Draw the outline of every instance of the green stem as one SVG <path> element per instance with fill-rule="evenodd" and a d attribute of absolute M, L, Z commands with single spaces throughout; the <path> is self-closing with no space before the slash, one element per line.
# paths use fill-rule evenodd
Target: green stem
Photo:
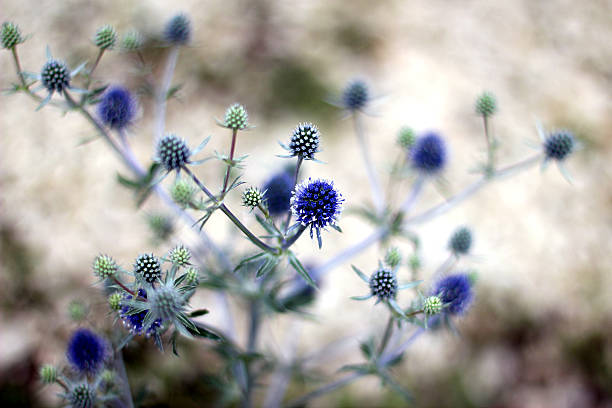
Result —
<path fill-rule="evenodd" d="M 24 77 L 22 71 L 19 58 L 17 52 L 17 45 L 11 49 L 14 62 L 16 67 L 17 73 L 23 88 L 24 92 L 39 102 L 43 100 L 43 98 L 37 95 L 30 90 Z"/>
<path fill-rule="evenodd" d="M 191 172 L 189 168 L 183 166 L 182 168 L 192 179 L 196 184 L 211 200 L 247 237 L 254 244 L 263 250 L 274 254 L 278 254 L 278 249 L 272 247 L 263 242 L 250 231 L 224 204 L 219 202 L 215 196 L 207 189 L 195 174 Z"/>
<path fill-rule="evenodd" d="M 299 156 L 298 155 L 297 162 L 295 172 L 293 185 L 292 190 L 294 190 L 298 180 L 299 175 L 299 171 L 301 167 L 303 161 L 303 157 Z M 285 223 L 285 234 L 287 233 L 291 219 L 292 213 L 291 207 L 288 212 L 287 217 Z"/>
<path fill-rule="evenodd" d="M 364 164 L 368 177 L 375 206 L 378 214 L 382 213 L 385 207 L 383 194 L 380 185 L 370 158 L 370 155 L 365 135 L 361 121 L 357 112 L 354 112 L 352 115 L 355 131 L 361 150 Z"/>
<path fill-rule="evenodd" d="M 288 408 L 295 408 L 304 407 L 307 402 L 312 399 L 320 396 L 345 386 L 365 375 L 365 373 L 357 372 L 343 377 L 331 383 L 322 386 L 314 390 L 309 393 L 290 402 L 287 405 Z"/>
<path fill-rule="evenodd" d="M 489 127 L 488 116 L 483 114 L 483 121 L 486 141 L 487 143 L 487 155 L 488 155 L 486 171 L 489 176 L 493 175 L 494 171 L 494 156 L 493 145 L 490 133 Z"/>
<path fill-rule="evenodd" d="M 222 196 L 224 196 L 226 192 L 231 170 L 233 168 L 234 164 L 233 162 L 235 149 L 237 136 L 237 129 L 233 129 L 232 134 L 232 138 L 230 152 L 228 167 L 226 173 L 222 191 Z"/>
<path fill-rule="evenodd" d="M 378 356 L 382 355 L 387 345 L 393 331 L 394 324 L 394 320 L 393 316 L 390 316 L 387 323 L 381 342 L 378 349 Z"/>
<path fill-rule="evenodd" d="M 301 224 L 298 230 L 292 237 L 282 243 L 282 249 L 287 249 L 292 245 L 293 245 L 306 229 L 307 227 Z"/>

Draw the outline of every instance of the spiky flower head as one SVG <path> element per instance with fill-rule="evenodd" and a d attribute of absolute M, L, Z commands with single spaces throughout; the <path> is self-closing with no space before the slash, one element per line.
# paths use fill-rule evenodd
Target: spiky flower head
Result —
<path fill-rule="evenodd" d="M 104 339 L 88 329 L 81 328 L 74 332 L 68 343 L 66 354 L 69 361 L 76 370 L 82 373 L 95 373 L 101 368 L 108 352 L 108 345 Z"/>
<path fill-rule="evenodd" d="M 94 41 L 95 45 L 102 50 L 111 50 L 115 46 L 117 39 L 117 34 L 115 28 L 112 26 L 107 24 L 97 29 L 95 34 Z"/>
<path fill-rule="evenodd" d="M 224 126 L 231 129 L 236 130 L 240 130 L 245 129 L 248 125 L 248 114 L 245 108 L 241 104 L 235 103 L 227 108 L 225 115 L 224 122 Z"/>
<path fill-rule="evenodd" d="M 55 382 L 57 380 L 58 376 L 57 368 L 54 366 L 50 364 L 44 364 L 40 369 L 39 373 L 41 381 L 45 384 L 51 384 Z"/>
<path fill-rule="evenodd" d="M 485 117 L 492 116 L 496 112 L 497 108 L 497 104 L 495 96 L 489 92 L 483 92 L 477 99 L 475 105 L 475 109 L 476 113 Z"/>
<path fill-rule="evenodd" d="M 124 50 L 128 51 L 132 51 L 137 50 L 141 48 L 144 42 L 142 35 L 138 31 L 134 30 L 130 30 L 123 36 L 121 46 Z"/>
<path fill-rule="evenodd" d="M 158 142 L 157 153 L 159 161 L 168 171 L 177 170 L 189 162 L 189 158 L 191 153 L 185 141 L 174 134 L 167 134 Z"/>
<path fill-rule="evenodd" d="M 252 209 L 256 207 L 262 203 L 263 197 L 263 193 L 256 187 L 250 187 L 243 192 L 242 197 L 243 206 L 248 207 L 246 208 Z"/>
<path fill-rule="evenodd" d="M 294 130 L 290 141 L 289 148 L 292 156 L 296 156 L 306 160 L 313 160 L 316 152 L 318 152 L 320 135 L 318 128 L 314 124 L 307 122 L 303 123 L 299 123 Z"/>
<path fill-rule="evenodd" d="M 436 133 L 430 132 L 418 138 L 411 150 L 411 159 L 414 167 L 423 174 L 434 174 L 442 170 L 446 162 L 446 146 L 444 140 Z"/>
<path fill-rule="evenodd" d="M 400 264 L 402 260 L 402 255 L 398 248 L 396 247 L 392 247 L 387 250 L 384 261 L 389 267 L 394 268 Z"/>
<path fill-rule="evenodd" d="M 95 393 L 88 383 L 83 383 L 75 386 L 71 391 L 69 396 L 70 406 L 73 408 L 93 408 L 95 401 Z"/>
<path fill-rule="evenodd" d="M 144 323 L 148 310 L 145 310 L 134 313 L 131 307 L 125 301 L 121 308 L 120 316 L 123 321 L 124 326 L 126 326 L 132 334 L 138 335 L 145 334 L 148 336 L 155 334 L 162 325 L 162 321 L 158 319 L 154 320 L 145 330 Z M 147 292 L 143 289 L 139 289 L 137 293 L 138 297 L 145 299 L 147 299 Z M 122 299 L 128 301 L 134 298 L 130 295 L 124 294 Z"/>
<path fill-rule="evenodd" d="M 454 254 L 459 255 L 463 255 L 468 253 L 471 247 L 473 239 L 472 233 L 470 229 L 464 226 L 463 226 L 456 229 L 451 236 L 448 244 L 449 248 Z"/>
<path fill-rule="evenodd" d="M 560 161 L 565 159 L 570 154 L 571 154 L 575 147 L 575 138 L 572 132 L 565 130 L 550 132 L 544 143 L 544 150 L 546 158 Z"/>
<path fill-rule="evenodd" d="M 120 310 L 121 306 L 121 300 L 123 299 L 123 295 L 119 292 L 115 292 L 108 296 L 108 303 L 111 310 L 116 311 Z"/>
<path fill-rule="evenodd" d="M 170 191 L 173 199 L 176 203 L 183 207 L 188 207 L 192 202 L 196 193 L 196 188 L 190 181 L 182 179 L 178 179 L 172 186 Z"/>
<path fill-rule="evenodd" d="M 397 143 L 403 148 L 407 150 L 411 148 L 414 144 L 416 140 L 416 135 L 412 128 L 408 127 L 402 127 L 398 133 L 397 139 Z"/>
<path fill-rule="evenodd" d="M 151 294 L 149 300 L 151 307 L 150 311 L 155 319 L 159 319 L 163 321 L 171 321 L 180 313 L 184 310 L 185 300 L 181 294 L 174 285 L 162 285 L 154 290 Z"/>
<path fill-rule="evenodd" d="M 177 14 L 168 21 L 165 27 L 164 34 L 164 39 L 169 43 L 176 45 L 186 45 L 190 41 L 191 35 L 191 23 L 188 17 L 184 14 Z"/>
<path fill-rule="evenodd" d="M 326 227 L 335 225 L 343 209 L 343 205 L 344 199 L 331 180 L 319 179 L 313 180 L 310 178 L 296 186 L 295 190 L 291 199 L 291 208 L 296 220 L 304 226 L 310 226 L 311 238 L 314 229 L 319 237 L 320 230 Z"/>
<path fill-rule="evenodd" d="M 70 71 L 64 62 L 54 59 L 49 59 L 43 66 L 40 76 L 42 84 L 48 91 L 52 93 L 56 91 L 61 93 L 64 89 L 69 87 L 70 83 Z"/>
<path fill-rule="evenodd" d="M 161 241 L 168 239 L 170 235 L 174 232 L 174 224 L 172 218 L 166 215 L 162 214 L 152 214 L 147 217 L 148 224 L 155 236 L 155 238 Z"/>
<path fill-rule="evenodd" d="M 447 276 L 438 281 L 432 294 L 439 297 L 446 306 L 445 311 L 447 313 L 455 315 L 464 313 L 470 305 L 473 299 L 473 291 L 469 275 L 461 273 Z"/>
<path fill-rule="evenodd" d="M 132 122 L 136 114 L 136 101 L 128 89 L 121 86 L 112 86 L 104 93 L 97 107 L 98 115 L 102 122 L 111 128 L 119 130 L 123 129 Z"/>
<path fill-rule="evenodd" d="M 386 300 L 391 298 L 395 298 L 398 290 L 398 282 L 394 272 L 387 268 L 381 267 L 372 274 L 369 280 L 369 285 L 372 296 L 376 296 L 380 300 Z"/>
<path fill-rule="evenodd" d="M 136 260 L 134 264 L 134 274 L 138 277 L 140 277 L 150 284 L 156 281 L 161 278 L 162 271 L 161 270 L 161 265 L 159 259 L 151 253 L 146 253 L 140 255 Z"/>
<path fill-rule="evenodd" d="M 13 49 L 17 45 L 25 41 L 21 35 L 19 27 L 15 24 L 11 22 L 4 22 L 1 29 L 0 36 L 0 41 L 3 48 L 8 49 Z"/>
<path fill-rule="evenodd" d="M 360 80 L 352 80 L 346 87 L 343 93 L 342 98 L 342 102 L 344 107 L 349 110 L 353 111 L 362 109 L 368 103 L 369 99 L 369 93 L 367 85 L 364 81 Z"/>
<path fill-rule="evenodd" d="M 426 315 L 434 315 L 440 313 L 444 305 L 441 298 L 438 296 L 428 296 L 424 301 L 423 306 L 423 310 Z"/>
<path fill-rule="evenodd" d="M 113 258 L 105 254 L 101 254 L 96 257 L 93 262 L 93 269 L 95 276 L 99 277 L 100 279 L 104 279 L 115 276 L 118 271 L 118 266 Z"/>
<path fill-rule="evenodd" d="M 197 286 L 199 283 L 199 273 L 198 269 L 194 268 L 189 268 L 186 273 L 185 282 L 188 285 L 193 286 Z"/>
<path fill-rule="evenodd" d="M 276 174 L 266 182 L 262 189 L 265 193 L 266 206 L 270 214 L 274 216 L 285 214 L 289 211 L 293 185 L 294 181 L 292 177 L 288 172 L 283 171 Z"/>
<path fill-rule="evenodd" d="M 191 252 L 187 248 L 180 244 L 170 251 L 170 261 L 174 264 L 178 266 L 183 266 L 188 265 L 191 257 Z"/>

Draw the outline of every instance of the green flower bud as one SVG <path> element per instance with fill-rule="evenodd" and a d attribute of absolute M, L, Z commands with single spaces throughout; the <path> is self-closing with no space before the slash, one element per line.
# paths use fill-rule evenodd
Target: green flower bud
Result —
<path fill-rule="evenodd" d="M 144 42 L 142 35 L 138 31 L 134 30 L 131 30 L 126 33 L 122 39 L 121 47 L 127 51 L 133 51 L 137 50 L 141 48 Z"/>
<path fill-rule="evenodd" d="M 178 266 L 183 266 L 188 265 L 191 257 L 191 253 L 187 248 L 182 245 L 179 245 L 173 249 L 170 253 L 170 259 L 172 263 Z"/>
<path fill-rule="evenodd" d="M 427 298 L 426 298 L 423 305 L 423 310 L 426 315 L 434 315 L 440 313 L 443 307 L 443 303 L 440 297 L 436 296 L 431 296 Z"/>
<path fill-rule="evenodd" d="M 188 207 L 192 203 L 194 195 L 197 191 L 195 187 L 190 181 L 186 180 L 179 179 L 174 184 L 171 189 L 171 195 L 174 201 L 178 204 L 183 207 Z"/>
<path fill-rule="evenodd" d="M 50 364 L 46 364 L 41 367 L 39 373 L 41 381 L 45 384 L 51 384 L 56 382 L 58 375 L 58 373 L 56 367 Z"/>
<path fill-rule="evenodd" d="M 117 34 L 114 28 L 110 25 L 105 25 L 97 29 L 94 39 L 94 42 L 96 46 L 102 50 L 111 50 L 115 46 L 117 39 Z"/>
<path fill-rule="evenodd" d="M 245 129 L 248 125 L 248 114 L 246 110 L 241 104 L 235 103 L 226 110 L 224 124 L 225 127 L 235 130 L 240 130 Z"/>
<path fill-rule="evenodd" d="M 263 198 L 263 194 L 257 187 L 251 187 L 244 191 L 242 196 L 243 206 L 252 209 L 256 207 L 262 203 Z"/>
<path fill-rule="evenodd" d="M 93 270 L 95 275 L 101 279 L 104 279 L 115 276 L 119 268 L 113 258 L 107 255 L 101 254 L 94 259 L 93 266 Z"/>
<path fill-rule="evenodd" d="M 107 384 L 113 384 L 115 380 L 115 374 L 113 371 L 106 369 L 101 374 L 101 379 Z"/>
<path fill-rule="evenodd" d="M 192 286 L 197 286 L 199 283 L 199 273 L 198 269 L 194 268 L 189 268 L 186 273 L 185 282 L 187 285 Z"/>
<path fill-rule="evenodd" d="M 69 303 L 68 308 L 68 313 L 70 317 L 73 321 L 78 322 L 82 321 L 86 318 L 88 311 L 86 306 L 82 302 L 74 300 Z"/>
<path fill-rule="evenodd" d="M 491 116 L 496 112 L 497 108 L 496 99 L 493 94 L 488 92 L 485 92 L 479 96 L 476 101 L 475 108 L 476 113 L 485 117 Z"/>
<path fill-rule="evenodd" d="M 108 296 L 108 302 L 109 306 L 113 311 L 117 311 L 121 309 L 121 300 L 123 299 L 123 295 L 118 292 L 116 292 Z"/>
<path fill-rule="evenodd" d="M 0 36 L 0 40 L 3 48 L 8 49 L 12 49 L 18 44 L 24 42 L 24 39 L 21 35 L 19 27 L 15 24 L 11 22 L 4 22 L 1 29 Z"/>
<path fill-rule="evenodd" d="M 411 128 L 407 127 L 402 127 L 399 132 L 397 138 L 397 142 L 402 148 L 407 150 L 411 148 L 414 144 L 416 140 L 416 134 Z"/>
<path fill-rule="evenodd" d="M 392 268 L 394 268 L 400 264 L 402 259 L 402 255 L 398 248 L 396 247 L 393 247 L 389 248 L 385 256 L 384 260 L 386 264 Z"/>

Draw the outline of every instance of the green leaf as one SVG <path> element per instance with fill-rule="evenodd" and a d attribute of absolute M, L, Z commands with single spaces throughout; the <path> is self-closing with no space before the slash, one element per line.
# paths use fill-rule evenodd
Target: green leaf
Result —
<path fill-rule="evenodd" d="M 198 309 L 193 311 L 189 314 L 190 319 L 191 318 L 193 318 L 205 315 L 209 313 L 209 310 L 205 309 Z"/>
<path fill-rule="evenodd" d="M 364 282 L 369 284 L 369 279 L 363 272 L 353 265 L 351 265 L 351 266 L 353 270 Z"/>
<path fill-rule="evenodd" d="M 173 353 L 174 354 L 178 357 L 179 357 L 178 350 L 176 343 L 179 332 L 176 330 L 174 330 L 170 340 L 170 344 L 172 345 L 172 349 Z"/>
<path fill-rule="evenodd" d="M 352 371 L 363 374 L 371 374 L 375 372 L 370 364 L 349 364 L 349 365 L 345 365 L 340 368 L 339 371 Z"/>
<path fill-rule="evenodd" d="M 169 89 L 166 95 L 166 99 L 170 99 L 184 86 L 181 84 L 178 85 L 174 86 Z"/>
<path fill-rule="evenodd" d="M 317 287 L 315 283 L 309 274 L 297 258 L 292 252 L 288 252 L 288 259 L 290 264 L 299 275 L 311 286 L 316 289 Z"/>
<path fill-rule="evenodd" d="M 247 265 L 249 263 L 266 255 L 268 253 L 264 251 L 256 254 L 250 257 L 244 259 L 234 268 L 234 272 L 235 272 Z"/>
<path fill-rule="evenodd" d="M 280 261 L 278 257 L 271 254 L 266 254 L 266 260 L 261 264 L 256 273 L 256 277 L 258 278 L 263 276 L 273 270 Z"/>
<path fill-rule="evenodd" d="M 223 341 L 222 337 L 218 335 L 212 331 L 204 327 L 196 322 L 194 322 L 194 327 L 193 329 L 188 327 L 187 328 L 191 335 L 198 337 L 206 338 L 217 341 Z"/>

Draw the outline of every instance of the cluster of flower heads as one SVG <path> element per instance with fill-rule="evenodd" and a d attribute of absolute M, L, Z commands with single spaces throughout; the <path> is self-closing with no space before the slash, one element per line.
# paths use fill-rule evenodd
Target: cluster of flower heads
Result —
<path fill-rule="evenodd" d="M 315 231 L 319 242 L 319 246 L 321 246 L 320 230 L 329 226 L 334 227 L 343 209 L 344 198 L 334 185 L 333 181 L 322 179 L 317 179 L 313 180 L 309 179 L 296 186 L 291 199 L 291 209 L 298 223 L 305 227 L 310 227 L 310 234 L 312 238 Z"/>

